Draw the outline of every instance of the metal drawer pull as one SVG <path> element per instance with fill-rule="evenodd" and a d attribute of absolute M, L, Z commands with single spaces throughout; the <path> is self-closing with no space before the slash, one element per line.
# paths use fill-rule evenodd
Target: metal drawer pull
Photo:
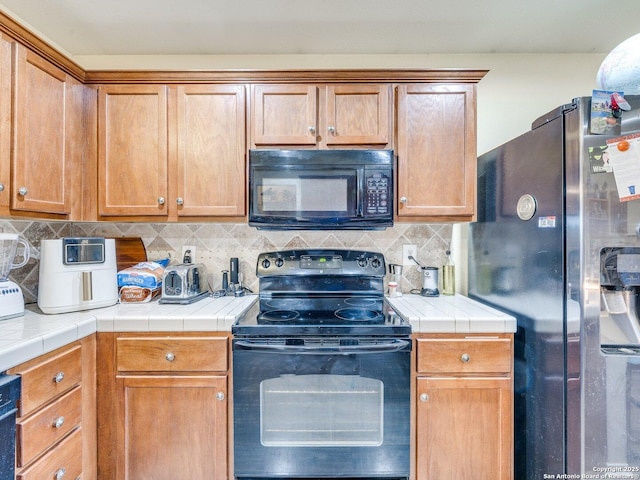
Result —
<path fill-rule="evenodd" d="M 470 361 L 470 357 L 469 354 L 465 353 L 461 355 L 461 361 L 464 363 L 466 363 Z"/>
<path fill-rule="evenodd" d="M 56 374 L 54 378 L 54 382 L 57 384 L 61 383 L 64 379 L 64 372 L 61 371 Z"/>
<path fill-rule="evenodd" d="M 422 393 L 419 398 L 421 402 L 427 402 L 429 399 L 429 395 L 425 393 Z"/>
<path fill-rule="evenodd" d="M 28 190 L 25 186 L 19 188 L 18 193 L 21 196 L 26 196 L 28 192 Z"/>
<path fill-rule="evenodd" d="M 174 361 L 175 359 L 175 355 L 173 353 L 169 352 L 165 355 L 165 359 L 170 362 Z"/>
<path fill-rule="evenodd" d="M 64 476 L 66 472 L 66 469 L 64 468 L 60 468 L 55 474 L 54 478 L 56 479 L 54 480 L 61 480 Z"/>
<path fill-rule="evenodd" d="M 62 416 L 60 416 L 56 418 L 53 423 L 53 427 L 57 428 L 58 429 L 62 427 L 65 421 L 65 418 Z"/>
<path fill-rule="evenodd" d="M 223 401 L 225 398 L 225 394 L 222 392 L 217 392 L 216 395 L 216 399 L 220 401 Z"/>

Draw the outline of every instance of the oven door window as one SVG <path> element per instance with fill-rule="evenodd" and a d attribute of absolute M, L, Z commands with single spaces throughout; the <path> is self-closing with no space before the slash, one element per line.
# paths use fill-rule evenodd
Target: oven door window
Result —
<path fill-rule="evenodd" d="M 383 444 L 384 407 L 384 397 L 383 384 L 380 380 L 351 375 L 318 374 L 320 375 L 286 375 L 261 381 L 260 389 L 260 401 L 261 445 L 268 446 L 307 447 L 364 446 L 379 446 Z"/>
<path fill-rule="evenodd" d="M 254 194 L 254 214 L 287 217 L 303 216 L 321 218 L 326 217 L 354 217 L 358 213 L 357 182 L 357 169 L 332 170 L 331 171 L 315 170 L 288 170 L 276 173 L 255 171 Z"/>

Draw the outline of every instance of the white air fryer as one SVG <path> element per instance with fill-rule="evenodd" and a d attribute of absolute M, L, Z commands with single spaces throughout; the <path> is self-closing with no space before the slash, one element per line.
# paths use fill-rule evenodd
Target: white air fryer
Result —
<path fill-rule="evenodd" d="M 48 240 L 42 240 L 39 275 L 38 304 L 43 313 L 56 314 L 116 305 L 118 298 L 115 240 L 111 239 L 88 237 L 74 237 Z"/>

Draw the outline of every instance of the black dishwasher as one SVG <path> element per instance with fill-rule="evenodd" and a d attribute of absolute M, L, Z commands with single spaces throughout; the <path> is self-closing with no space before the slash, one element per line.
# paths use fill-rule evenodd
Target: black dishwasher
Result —
<path fill-rule="evenodd" d="M 15 475 L 16 420 L 17 406 L 20 396 L 20 377 L 16 376 L 0 375 L 0 440 L 0 475 L 0 479 L 13 479 Z"/>

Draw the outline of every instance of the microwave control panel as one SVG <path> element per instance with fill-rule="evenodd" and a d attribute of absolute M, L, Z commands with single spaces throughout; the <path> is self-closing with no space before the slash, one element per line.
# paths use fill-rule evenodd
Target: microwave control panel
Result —
<path fill-rule="evenodd" d="M 367 171 L 365 177 L 366 187 L 365 206 L 365 215 L 388 215 L 391 211 L 391 188 L 392 182 L 390 177 L 381 171 Z"/>

